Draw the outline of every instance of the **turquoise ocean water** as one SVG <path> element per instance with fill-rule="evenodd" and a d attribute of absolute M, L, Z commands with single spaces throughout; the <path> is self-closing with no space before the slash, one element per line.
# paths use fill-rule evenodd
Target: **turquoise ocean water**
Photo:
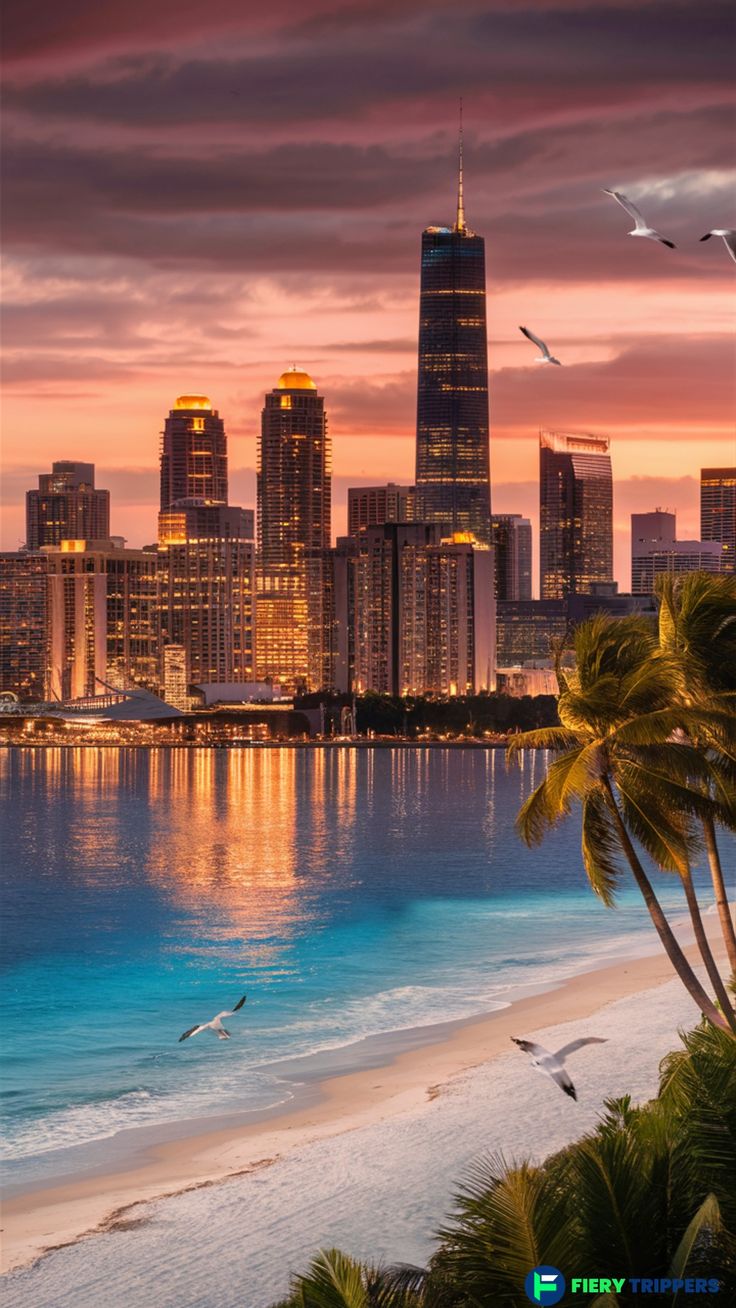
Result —
<path fill-rule="evenodd" d="M 469 1016 L 508 1002 L 521 988 L 550 984 L 584 967 L 657 947 L 645 910 L 627 887 L 615 912 L 606 911 L 587 888 L 579 856 L 577 823 L 572 819 L 536 851 L 523 848 L 512 825 L 520 803 L 543 773 L 544 756 L 528 755 L 521 770 L 507 774 L 500 750 L 35 750 L 5 750 L 0 757 L 4 882 L 3 1138 L 6 1178 L 21 1185 L 103 1162 L 122 1132 L 268 1107 L 288 1100 L 295 1088 L 279 1067 L 283 1060 L 343 1049 L 343 1066 L 361 1038 Z M 179 1045 L 182 1030 L 232 1004 L 247 991 L 247 1006 L 227 1023 L 233 1040 L 219 1042 L 208 1032 Z M 658 878 L 663 902 L 680 906 L 682 897 L 671 878 Z"/>

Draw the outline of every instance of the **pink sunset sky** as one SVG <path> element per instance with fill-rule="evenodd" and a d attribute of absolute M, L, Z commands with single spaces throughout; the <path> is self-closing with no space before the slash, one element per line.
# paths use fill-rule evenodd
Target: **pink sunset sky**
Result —
<path fill-rule="evenodd" d="M 240 0 L 130 0 L 124 5 L 89 0 L 41 1 L 8 14 L 5 45 L 5 326 L 3 548 L 14 549 L 24 538 L 23 494 L 55 458 L 94 460 L 98 484 L 112 490 L 112 530 L 137 545 L 156 539 L 158 433 L 177 394 L 206 392 L 226 420 L 233 502 L 254 505 L 256 445 L 263 394 L 292 361 L 312 373 L 326 399 L 333 442 L 335 530 L 343 531 L 347 485 L 413 479 L 420 232 L 425 225 L 453 221 L 458 98 L 465 98 L 467 221 L 487 242 L 493 509 L 537 516 L 538 429 L 543 426 L 610 433 L 615 477 L 616 576 L 629 589 L 629 514 L 659 506 L 677 509 L 680 537 L 699 535 L 698 469 L 735 461 L 734 273 L 722 241 L 698 242 L 704 231 L 734 224 L 732 44 L 735 12 L 727 0 L 483 0 L 373 0 L 276 0 L 258 5 Z M 601 187 L 626 191 L 678 248 L 627 238 L 630 222 Z M 565 367 L 540 369 L 517 327 L 522 322 L 546 339 Z"/>

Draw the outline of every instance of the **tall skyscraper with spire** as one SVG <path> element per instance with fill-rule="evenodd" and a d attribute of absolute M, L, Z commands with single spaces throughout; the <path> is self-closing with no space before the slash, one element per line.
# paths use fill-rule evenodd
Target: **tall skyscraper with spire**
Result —
<path fill-rule="evenodd" d="M 480 543 L 491 544 L 488 381 L 484 239 L 470 230 L 465 219 L 463 185 L 463 141 L 461 120 L 457 212 L 454 228 L 431 226 L 422 233 L 416 460 L 416 520 L 441 524 L 447 531 L 471 533 Z"/>

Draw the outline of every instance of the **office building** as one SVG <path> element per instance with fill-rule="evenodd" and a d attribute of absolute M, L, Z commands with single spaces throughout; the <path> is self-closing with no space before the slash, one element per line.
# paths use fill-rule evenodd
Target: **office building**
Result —
<path fill-rule="evenodd" d="M 648 567 L 646 560 L 651 552 L 668 548 L 676 542 L 676 515 L 672 512 L 656 509 L 649 513 L 631 514 L 631 587 L 633 595 L 647 593 Z"/>
<path fill-rule="evenodd" d="M 140 686 L 154 690 L 159 685 L 157 577 L 157 561 L 155 552 L 127 549 L 109 539 L 103 541 L 67 540 L 45 550 L 48 574 L 48 692 L 50 699 L 74 699 L 100 694 L 106 685 L 122 688 Z"/>
<path fill-rule="evenodd" d="M 584 433 L 540 431 L 540 595 L 542 599 L 562 599 L 570 595 L 590 593 L 595 583 L 609 583 L 613 580 L 612 473 L 608 437 Z"/>
<path fill-rule="evenodd" d="M 715 541 L 722 544 L 726 558 L 726 571 L 736 571 L 736 467 L 722 467 L 701 469 L 701 538 L 702 542 Z"/>
<path fill-rule="evenodd" d="M 491 520 L 492 538 L 495 554 L 495 580 L 497 600 L 530 600 L 532 596 L 532 528 L 530 520 L 517 514 L 498 515 L 494 514 Z"/>
<path fill-rule="evenodd" d="M 348 533 L 353 536 L 363 527 L 381 525 L 388 522 L 412 522 L 415 517 L 415 487 L 389 483 L 384 486 L 348 488 Z"/>
<path fill-rule="evenodd" d="M 52 473 L 39 475 L 37 489 L 26 493 L 26 549 L 36 551 L 48 545 L 55 545 L 66 539 L 108 539 L 110 534 L 110 496 L 108 490 L 95 488 L 95 472 L 93 464 L 73 461 L 57 461 L 52 464 Z"/>
<path fill-rule="evenodd" d="M 602 611 L 613 618 L 627 616 L 632 613 L 643 613 L 655 620 L 656 609 L 651 594 L 633 595 L 598 592 L 589 594 L 571 596 L 563 600 L 498 601 L 496 615 L 496 667 L 500 669 L 547 662 L 553 659 L 555 651 L 563 641 L 568 644 L 576 625 Z"/>
<path fill-rule="evenodd" d="M 658 549 L 653 549 L 647 555 L 637 559 L 637 576 L 638 594 L 653 593 L 656 577 L 661 574 L 681 575 L 697 571 L 712 573 L 730 572 L 730 566 L 722 544 L 715 541 L 674 541 Z"/>
<path fill-rule="evenodd" d="M 0 692 L 10 692 L 22 700 L 43 700 L 46 694 L 47 672 L 47 561 L 44 553 L 4 552 L 0 554 Z"/>
<path fill-rule="evenodd" d="M 421 265 L 416 456 L 416 520 L 440 524 L 445 535 L 459 531 L 472 533 L 478 542 L 491 544 L 490 513 L 489 426 L 485 264 L 484 240 L 468 228 L 464 215 L 461 143 L 457 214 L 454 227 L 429 227 L 422 234 Z"/>
<path fill-rule="evenodd" d="M 181 500 L 200 500 L 208 503 L 226 504 L 228 500 L 227 448 L 224 423 L 208 397 L 199 395 L 183 395 L 178 398 L 166 421 L 161 440 L 160 457 L 160 508 L 163 513 Z"/>
<path fill-rule="evenodd" d="M 185 712 L 189 707 L 187 650 L 183 645 L 169 644 L 164 646 L 161 652 L 162 674 L 162 693 L 164 701 L 172 707 Z"/>
<path fill-rule="evenodd" d="M 259 679 L 273 681 L 292 691 L 318 690 L 332 685 L 332 608 L 330 559 L 331 531 L 331 450 L 323 399 L 312 378 L 294 367 L 281 376 L 275 388 L 265 396 L 258 456 L 257 492 L 258 520 L 257 663 Z"/>
<path fill-rule="evenodd" d="M 244 682 L 254 679 L 254 638 L 255 554 L 253 513 L 234 506 L 183 501 L 159 515 L 158 567 L 163 676 L 166 681 L 166 647 L 171 644 L 186 651 L 185 683 Z M 169 678 L 174 676 L 173 656 L 169 656 Z"/>

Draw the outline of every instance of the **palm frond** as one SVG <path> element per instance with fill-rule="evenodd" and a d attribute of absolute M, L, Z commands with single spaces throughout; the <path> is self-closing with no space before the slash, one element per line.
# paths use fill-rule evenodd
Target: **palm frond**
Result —
<path fill-rule="evenodd" d="M 712 1237 L 719 1233 L 722 1228 L 722 1221 L 720 1209 L 716 1196 L 710 1192 L 699 1207 L 686 1229 L 674 1255 L 670 1269 L 670 1276 L 674 1279 L 683 1279 L 690 1259 L 698 1244 L 702 1244 L 704 1237 Z"/>
<path fill-rule="evenodd" d="M 582 814 L 582 854 L 587 876 L 594 891 L 607 907 L 612 907 L 615 901 L 615 892 L 622 875 L 622 870 L 619 863 L 620 847 L 604 796 L 594 791 L 584 798 Z"/>
<path fill-rule="evenodd" d="M 506 749 L 507 766 L 512 761 L 518 761 L 518 756 L 524 749 L 537 749 L 558 752 L 574 748 L 581 743 L 576 734 L 562 727 L 547 727 L 516 734 L 509 738 Z"/>
<path fill-rule="evenodd" d="M 615 779 L 621 803 L 623 818 L 629 830 L 661 869 L 682 874 L 687 873 L 694 845 L 694 841 L 683 815 L 675 813 L 667 814 L 663 807 L 654 803 L 651 792 L 643 791 L 639 780 L 628 765 L 617 767 Z"/>

